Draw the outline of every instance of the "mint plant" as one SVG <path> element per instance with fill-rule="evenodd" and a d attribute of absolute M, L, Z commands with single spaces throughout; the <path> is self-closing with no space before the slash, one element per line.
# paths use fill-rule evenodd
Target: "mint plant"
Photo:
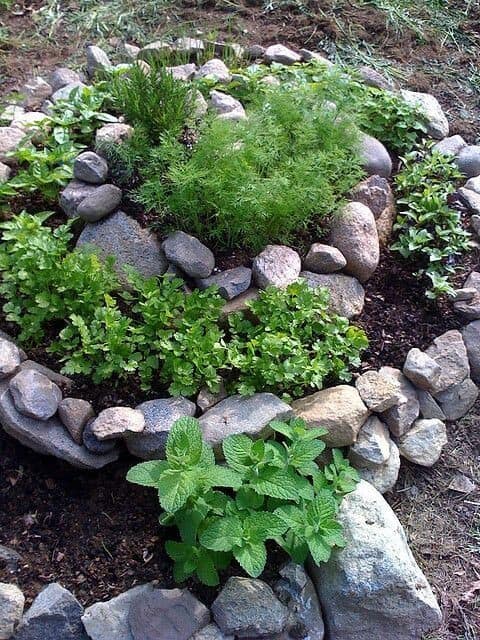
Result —
<path fill-rule="evenodd" d="M 198 421 L 193 418 L 182 418 L 173 425 L 167 440 L 166 459 L 137 464 L 127 473 L 127 481 L 157 489 L 162 513 L 159 520 L 162 526 L 177 526 L 180 540 L 167 540 L 165 549 L 174 562 L 174 576 L 179 583 L 194 574 L 207 585 L 219 584 L 218 571 L 227 567 L 233 557 L 250 576 L 257 577 L 264 571 L 267 558 L 266 541 L 272 540 L 284 549 L 298 562 L 304 562 L 309 552 L 317 563 L 328 561 L 333 548 L 345 545 L 341 527 L 337 520 L 338 506 L 344 494 L 354 489 L 358 476 L 338 450 L 334 450 L 334 467 L 351 480 L 347 483 L 330 482 L 331 475 L 320 468 L 316 460 L 326 447 L 321 438 L 326 432 L 323 428 L 308 429 L 304 421 L 296 418 L 288 423 L 275 421 L 269 424 L 275 435 L 274 439 L 254 441 L 244 434 L 231 435 L 225 439 L 222 446 L 226 464 L 216 464 L 212 446 L 202 440 L 202 434 Z"/>

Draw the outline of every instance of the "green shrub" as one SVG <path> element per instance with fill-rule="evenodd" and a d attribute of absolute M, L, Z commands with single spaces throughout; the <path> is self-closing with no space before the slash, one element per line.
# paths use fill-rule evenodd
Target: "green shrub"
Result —
<path fill-rule="evenodd" d="M 163 513 L 160 518 L 161 525 L 178 527 L 181 541 L 169 540 L 164 544 L 168 555 L 175 561 L 174 576 L 179 583 L 195 573 L 207 586 L 219 583 L 218 569 L 227 568 L 233 557 L 250 576 L 257 577 L 264 571 L 267 558 L 266 540 L 275 540 L 297 563 L 303 563 L 310 553 L 316 564 L 327 561 L 333 548 L 345 546 L 341 525 L 337 520 L 338 505 L 343 495 L 354 489 L 358 476 L 338 450 L 334 450 L 333 462 L 328 469 L 322 470 L 315 461 L 326 446 L 319 438 L 327 432 L 322 429 L 308 429 L 303 421 L 297 419 L 289 423 L 273 422 L 269 425 L 282 440 L 255 441 L 243 434 L 229 436 L 223 441 L 224 466 L 216 465 L 212 447 L 203 440 L 199 423 L 193 417 L 177 420 L 168 436 L 165 460 L 141 463 L 133 467 L 127 475 L 128 481 L 157 489 Z M 229 488 L 228 493 L 218 489 Z"/>

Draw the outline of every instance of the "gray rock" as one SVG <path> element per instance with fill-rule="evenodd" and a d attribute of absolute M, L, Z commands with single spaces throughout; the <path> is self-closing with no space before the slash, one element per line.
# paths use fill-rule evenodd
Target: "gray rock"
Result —
<path fill-rule="evenodd" d="M 216 624 L 212 623 L 207 625 L 202 629 L 194 634 L 191 638 L 191 640 L 234 640 L 234 635 L 224 635 Z"/>
<path fill-rule="evenodd" d="M 296 281 L 301 271 L 301 260 L 299 254 L 289 247 L 282 245 L 267 245 L 263 251 L 253 259 L 252 270 L 254 279 L 258 287 L 262 289 L 272 286 L 283 288 Z"/>
<path fill-rule="evenodd" d="M 94 194 L 97 187 L 91 184 L 87 184 L 78 180 L 74 179 L 60 192 L 59 201 L 60 206 L 69 219 L 77 216 L 77 209 L 83 200 L 89 196 Z"/>
<path fill-rule="evenodd" d="M 182 397 L 145 401 L 135 408 L 144 415 L 145 427 L 140 433 L 130 433 L 125 436 L 125 442 L 130 453 L 145 460 L 161 459 L 165 457 L 165 448 L 168 435 L 175 421 L 182 417 L 195 415 L 196 408 L 194 403 Z"/>
<path fill-rule="evenodd" d="M 273 62 L 287 65 L 291 65 L 301 61 L 301 56 L 292 50 L 281 44 L 275 44 L 267 47 L 264 53 L 264 59 L 268 64 Z"/>
<path fill-rule="evenodd" d="M 471 300 L 467 301 L 462 301 L 454 303 L 454 309 L 464 321 L 471 321 L 480 319 L 480 272 L 473 271 L 468 277 L 464 285 L 465 288 L 471 288 L 476 290 L 477 292 Z"/>
<path fill-rule="evenodd" d="M 467 494 L 472 492 L 476 490 L 476 484 L 471 481 L 471 480 L 461 473 L 456 473 L 449 484 L 448 489 L 452 490 L 459 493 Z"/>
<path fill-rule="evenodd" d="M 441 140 L 448 136 L 449 132 L 449 126 L 448 121 L 437 99 L 432 94 L 411 91 L 407 90 L 402 90 L 401 95 L 408 104 L 415 107 L 424 114 L 426 120 L 427 134 L 434 139 Z"/>
<path fill-rule="evenodd" d="M 302 566 L 289 561 L 279 571 L 281 578 L 274 586 L 274 590 L 278 598 L 288 609 L 294 622 L 290 637 L 299 637 L 295 632 L 300 624 L 303 637 L 313 640 L 324 640 L 324 625 L 319 602 L 313 583 Z M 290 625 L 287 622 L 287 631 Z"/>
<path fill-rule="evenodd" d="M 479 390 L 475 384 L 470 378 L 466 378 L 464 381 L 440 393 L 436 394 L 435 398 L 440 404 L 442 410 L 447 420 L 452 421 L 456 420 L 467 414 L 469 410 L 473 407 L 479 394 Z"/>
<path fill-rule="evenodd" d="M 448 297 L 454 302 L 467 301 L 471 301 L 476 295 L 478 291 L 474 288 L 465 288 L 457 289 Z"/>
<path fill-rule="evenodd" d="M 330 312 L 350 319 L 360 315 L 364 307 L 365 295 L 364 289 L 357 279 L 353 277 L 341 274 L 318 274 L 307 271 L 303 271 L 299 274 L 312 289 L 323 288 L 328 290 L 330 295 L 329 304 L 329 308 Z"/>
<path fill-rule="evenodd" d="M 445 415 L 436 401 L 431 394 L 425 391 L 419 390 L 418 389 L 417 393 L 420 409 L 420 416 L 426 419 L 430 419 L 433 418 L 441 420 L 446 420 Z"/>
<path fill-rule="evenodd" d="M 60 419 L 68 431 L 75 442 L 80 445 L 83 443 L 83 431 L 86 424 L 94 415 L 94 411 L 92 406 L 88 401 L 81 399 L 67 397 L 60 402 L 58 408 L 58 414 Z"/>
<path fill-rule="evenodd" d="M 129 606 L 128 621 L 131 631 L 134 640 L 187 640 L 195 633 L 207 625 L 210 621 L 210 611 L 186 589 L 157 589 L 146 594 L 141 598 L 136 598 Z"/>
<path fill-rule="evenodd" d="M 61 101 L 67 100 L 71 99 L 74 95 L 81 93 L 86 86 L 83 82 L 79 81 L 75 81 L 68 84 L 62 87 L 53 93 L 51 97 L 51 101 L 55 104 Z"/>
<path fill-rule="evenodd" d="M 222 311 L 222 316 L 225 317 L 233 313 L 240 312 L 249 312 L 249 304 L 253 301 L 257 300 L 259 296 L 259 290 L 254 287 L 251 287 L 246 291 L 235 298 L 229 301 L 223 306 Z"/>
<path fill-rule="evenodd" d="M 480 194 L 480 175 L 471 178 L 466 182 L 465 187 L 466 189 L 470 189 L 478 194 Z"/>
<path fill-rule="evenodd" d="M 89 453 L 95 456 L 100 456 L 118 452 L 117 440 L 107 440 L 101 441 L 93 432 L 94 417 L 93 419 L 88 420 L 82 431 L 82 441 L 84 446 Z"/>
<path fill-rule="evenodd" d="M 208 110 L 208 104 L 203 95 L 200 91 L 196 89 L 192 89 L 188 94 L 187 99 L 192 100 L 192 116 L 195 121 L 199 121 L 205 116 Z"/>
<path fill-rule="evenodd" d="M 0 545 L 0 563 L 6 568 L 9 573 L 13 573 L 17 572 L 18 568 L 18 564 L 22 561 L 22 557 L 14 550 L 7 547 L 3 545 Z"/>
<path fill-rule="evenodd" d="M 8 155 L 18 149 L 21 145 L 22 140 L 25 136 L 25 132 L 15 127 L 0 127 L 0 162 L 4 163 L 5 165 L 12 166 L 16 164 L 16 160 Z"/>
<path fill-rule="evenodd" d="M 379 372 L 395 377 L 399 382 L 402 397 L 397 405 L 389 409 L 382 413 L 382 418 L 387 424 L 392 434 L 396 436 L 400 436 L 407 431 L 419 415 L 420 407 L 415 388 L 402 373 L 397 369 L 389 367 L 382 367 Z"/>
<path fill-rule="evenodd" d="M 75 159 L 73 169 L 74 177 L 79 180 L 91 184 L 102 184 L 106 181 L 108 173 L 108 165 L 104 158 L 95 153 L 90 151 L 87 151 L 82 153 Z"/>
<path fill-rule="evenodd" d="M 130 60 L 134 60 L 137 58 L 141 48 L 135 45 L 133 45 L 129 43 L 124 42 L 121 46 L 121 49 L 126 58 Z"/>
<path fill-rule="evenodd" d="M 151 62 L 163 62 L 168 55 L 172 50 L 172 45 L 168 42 L 159 40 L 148 44 L 139 51 L 137 55 L 137 59 L 144 60 Z"/>
<path fill-rule="evenodd" d="M 470 219 L 470 225 L 473 232 L 478 237 L 480 237 L 480 215 L 472 215 Z M 1 171 L 1 166 L 0 168 L 0 173 Z"/>
<path fill-rule="evenodd" d="M 480 175 L 480 145 L 470 145 L 463 148 L 458 155 L 457 160 L 457 165 L 460 171 L 468 178 L 476 177 Z"/>
<path fill-rule="evenodd" d="M 272 636 L 282 632 L 286 625 L 289 614 L 288 610 L 278 599 L 270 587 L 261 580 L 234 576 L 229 578 L 212 605 L 211 609 L 216 623 L 224 634 L 233 635 L 237 638 L 259 638 Z"/>
<path fill-rule="evenodd" d="M 203 434 L 205 440 L 215 447 L 217 454 L 221 457 L 221 443 L 229 435 L 240 433 L 245 433 L 250 436 L 257 438 L 263 437 L 271 433 L 269 423 L 273 420 L 285 420 L 294 416 L 290 406 L 271 393 L 257 393 L 250 396 L 244 396 L 236 395 L 226 398 L 204 413 L 199 419 Z"/>
<path fill-rule="evenodd" d="M 310 50 L 303 48 L 298 51 L 301 56 L 303 61 L 307 62 L 312 60 L 316 62 L 320 63 L 324 65 L 326 69 L 330 69 L 335 66 L 330 60 L 323 55 L 318 52 Z"/>
<path fill-rule="evenodd" d="M 178 80 L 187 81 L 192 79 L 197 69 L 195 64 L 189 63 L 190 64 L 179 65 L 171 67 L 166 67 L 166 71 L 167 71 L 172 75 L 174 79 Z"/>
<path fill-rule="evenodd" d="M 408 353 L 403 368 L 403 373 L 414 385 L 423 390 L 430 392 L 435 392 L 439 383 L 441 372 L 441 366 L 431 357 L 426 353 L 417 348 L 412 348 Z"/>
<path fill-rule="evenodd" d="M 85 609 L 85 613 L 82 617 L 83 624 L 91 640 L 134 640 L 128 621 L 129 610 L 132 604 L 139 600 L 141 601 L 154 591 L 154 586 L 150 584 L 145 584 L 133 588 L 105 602 L 96 603 Z"/>
<path fill-rule="evenodd" d="M 358 69 L 358 72 L 364 84 L 368 86 L 384 90 L 395 90 L 395 85 L 393 81 L 372 68 L 367 66 L 363 66 Z"/>
<path fill-rule="evenodd" d="M 213 253 L 203 244 L 196 238 L 181 231 L 176 231 L 167 237 L 162 244 L 163 250 L 168 261 L 179 267 L 188 275 L 194 278 L 207 278 L 211 273 L 215 264 L 215 259 Z"/>
<path fill-rule="evenodd" d="M 423 634 L 437 628 L 441 622 L 441 613 L 427 580 L 416 563 L 408 546 L 404 530 L 390 507 L 377 490 L 367 482 L 361 481 L 353 492 L 347 494 L 340 505 L 339 520 L 343 526 L 346 545 L 343 549 L 334 552 L 330 560 L 319 567 L 312 567 L 313 579 L 319 595 L 330 640 L 420 640 Z"/>
<path fill-rule="evenodd" d="M 17 346 L 11 341 L 0 336 L 0 379 L 3 379 L 15 373 L 19 368 L 21 361 L 21 355 Z"/>
<path fill-rule="evenodd" d="M 362 400 L 371 411 L 382 412 L 393 407 L 398 405 L 402 398 L 401 387 L 399 380 L 384 370 L 382 372 L 370 370 L 358 377 L 355 384 Z"/>
<path fill-rule="evenodd" d="M 174 50 L 178 52 L 182 52 L 190 55 L 200 53 L 205 50 L 205 45 L 203 41 L 199 39 L 195 38 L 187 37 L 180 37 L 175 40 L 172 46 Z"/>
<path fill-rule="evenodd" d="M 21 590 L 14 584 L 0 582 L 0 640 L 8 640 L 13 636 L 15 628 L 22 617 L 25 600 L 24 596 Z"/>
<path fill-rule="evenodd" d="M 33 370 L 45 376 L 52 382 L 59 386 L 62 391 L 69 391 L 73 383 L 71 379 L 44 366 L 38 363 L 31 360 L 26 359 L 21 363 L 20 368 L 22 370 Z"/>
<path fill-rule="evenodd" d="M 383 144 L 375 138 L 369 135 L 362 133 L 359 143 L 359 153 L 362 167 L 368 176 L 377 175 L 386 178 L 390 177 L 392 170 L 392 162 L 389 153 Z"/>
<path fill-rule="evenodd" d="M 304 269 L 315 273 L 326 274 L 335 272 L 341 270 L 346 266 L 347 262 L 342 253 L 335 247 L 319 243 L 314 243 L 311 246 L 304 261 Z"/>
<path fill-rule="evenodd" d="M 473 190 L 462 187 L 458 189 L 457 193 L 461 201 L 467 208 L 471 213 L 478 215 L 480 214 L 480 195 Z"/>
<path fill-rule="evenodd" d="M 213 392 L 206 388 L 201 389 L 197 396 L 196 403 L 202 413 L 203 413 L 214 406 L 227 397 L 227 393 L 224 385 L 222 381 L 220 388 L 218 392 Z"/>
<path fill-rule="evenodd" d="M 383 494 L 393 489 L 398 479 L 401 464 L 399 451 L 397 445 L 390 439 L 389 446 L 389 456 L 386 462 L 376 467 L 359 467 L 358 472 L 361 478 L 371 484 L 378 491 Z"/>
<path fill-rule="evenodd" d="M 58 405 L 62 398 L 62 393 L 59 387 L 42 374 L 32 369 L 25 369 L 16 374 L 10 381 L 9 388 L 16 408 L 19 412 L 28 417 L 43 421 L 52 417 L 57 411 Z"/>
<path fill-rule="evenodd" d="M 111 407 L 101 411 L 97 418 L 94 419 L 91 428 L 94 435 L 101 441 L 113 439 L 144 431 L 145 425 L 145 418 L 141 411 L 127 407 Z"/>
<path fill-rule="evenodd" d="M 351 197 L 353 201 L 359 202 L 365 205 L 372 211 L 375 221 L 380 247 L 383 248 L 388 246 L 392 235 L 393 227 L 397 214 L 393 192 L 386 178 L 377 175 L 373 175 L 361 182 L 352 190 Z"/>
<path fill-rule="evenodd" d="M 463 327 L 461 331 L 463 340 L 466 347 L 471 373 L 471 377 L 475 382 L 480 383 L 480 320 L 477 320 Z"/>
<path fill-rule="evenodd" d="M 345 272 L 354 276 L 361 282 L 367 281 L 378 267 L 380 253 L 378 235 L 374 216 L 370 209 L 361 203 L 357 202 L 351 202 L 346 205 L 334 216 L 331 224 L 330 239 L 331 244 L 341 252 L 347 261 Z M 353 237 L 355 241 L 351 242 Z"/>
<path fill-rule="evenodd" d="M 266 48 L 258 44 L 252 44 L 254 45 L 247 46 L 245 53 L 245 54 L 247 58 L 255 60 L 256 59 L 263 58 L 265 54 Z"/>
<path fill-rule="evenodd" d="M 5 164 L 1 162 L 0 163 L 0 184 L 3 184 L 9 180 L 11 175 L 11 168 Z"/>
<path fill-rule="evenodd" d="M 54 69 L 49 78 L 49 83 L 51 86 L 53 92 L 55 92 L 69 84 L 78 83 L 82 83 L 82 78 L 78 73 L 71 69 L 64 67 L 59 67 Z"/>
<path fill-rule="evenodd" d="M 111 70 L 112 65 L 110 59 L 103 49 L 94 45 L 90 45 L 86 47 L 87 69 L 87 73 L 89 77 L 93 77 L 98 72 Z"/>
<path fill-rule="evenodd" d="M 127 124 L 118 122 L 108 123 L 98 129 L 95 134 L 95 150 L 101 154 L 102 147 L 109 144 L 111 145 L 120 144 L 131 137 L 133 133 L 133 127 Z"/>
<path fill-rule="evenodd" d="M 52 583 L 43 589 L 34 600 L 30 608 L 24 616 L 14 636 L 15 640 L 89 640 L 81 621 L 81 617 L 83 613 L 83 608 L 74 596 L 67 590 L 57 583 Z"/>
<path fill-rule="evenodd" d="M 448 442 L 445 424 L 441 421 L 436 419 L 420 419 L 415 422 L 413 427 L 399 439 L 398 446 L 401 455 L 410 461 L 422 466 L 430 467 L 438 461 L 444 446 Z"/>
<path fill-rule="evenodd" d="M 358 392 L 354 387 L 346 385 L 333 386 L 292 402 L 292 408 L 296 416 L 305 420 L 310 427 L 323 427 L 329 431 L 323 438 L 329 447 L 339 447 L 351 445 L 356 441 L 359 432 L 369 415 L 369 410 L 363 402 Z"/>
<path fill-rule="evenodd" d="M 77 215 L 86 221 L 92 223 L 96 222 L 100 220 L 117 209 L 121 202 L 122 198 L 122 190 L 113 184 L 103 184 L 95 188 L 95 191 L 83 199 L 77 207 Z"/>
<path fill-rule="evenodd" d="M 220 83 L 229 83 L 231 79 L 231 75 L 229 69 L 222 60 L 215 58 L 208 61 L 201 66 L 195 74 L 195 79 L 210 78 Z"/>
<path fill-rule="evenodd" d="M 357 440 L 351 447 L 349 453 L 349 459 L 355 467 L 360 467 L 375 468 L 386 463 L 390 455 L 390 440 L 388 428 L 377 416 L 372 415 L 365 422 L 358 433 Z"/>
<path fill-rule="evenodd" d="M 470 368 L 466 348 L 461 333 L 456 330 L 450 330 L 435 339 L 432 345 L 427 348 L 426 353 L 437 362 L 441 369 L 441 373 L 433 391 L 433 394 L 446 390 L 450 387 L 460 383 L 470 375 Z"/>
<path fill-rule="evenodd" d="M 213 46 L 215 54 L 220 57 L 227 58 L 235 58 L 239 59 L 243 58 L 245 54 L 245 50 L 243 46 L 239 44 L 234 42 L 229 42 L 217 41 L 211 42 L 211 41 L 207 43 L 209 46 Z"/>
<path fill-rule="evenodd" d="M 250 287 L 252 276 L 252 270 L 246 267 L 240 266 L 215 274 L 203 279 L 197 279 L 196 283 L 199 288 L 203 290 L 211 286 L 218 286 L 218 293 L 226 300 L 230 300 L 238 296 Z"/>
<path fill-rule="evenodd" d="M 42 103 L 52 95 L 53 87 L 42 78 L 37 76 L 28 81 L 22 88 L 20 91 L 23 97 L 22 105 L 27 109 L 32 110 L 40 109 Z"/>
<path fill-rule="evenodd" d="M 227 94 L 213 89 L 210 93 L 210 105 L 213 110 L 219 114 L 219 117 L 226 119 L 241 120 L 246 118 L 246 114 L 243 106 L 238 100 Z"/>
<path fill-rule="evenodd" d="M 115 269 L 121 281 L 126 282 L 124 266 L 131 267 L 144 277 L 148 277 L 161 275 L 166 271 L 168 264 L 157 238 L 147 229 L 142 228 L 138 222 L 120 210 L 107 218 L 95 223 L 86 225 L 77 242 L 77 246 L 90 245 L 100 252 L 101 257 L 105 258 L 111 255 L 115 257 Z"/>
<path fill-rule="evenodd" d="M 463 138 L 459 135 L 452 135 L 454 136 L 447 137 L 433 145 L 432 150 L 445 155 L 450 155 L 457 156 L 461 151 L 467 144 Z"/>

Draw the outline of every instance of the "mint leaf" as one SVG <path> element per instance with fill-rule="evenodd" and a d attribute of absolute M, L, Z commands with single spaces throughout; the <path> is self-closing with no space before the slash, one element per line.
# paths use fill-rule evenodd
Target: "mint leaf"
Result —
<path fill-rule="evenodd" d="M 135 483 L 142 486 L 157 487 L 161 473 L 167 469 L 168 469 L 168 463 L 164 461 L 153 460 L 137 464 L 128 471 L 126 478 L 129 482 Z"/>
<path fill-rule="evenodd" d="M 274 513 L 280 518 L 293 530 L 298 532 L 302 531 L 305 526 L 305 519 L 304 512 L 300 508 L 293 505 L 285 505 L 277 508 Z"/>
<path fill-rule="evenodd" d="M 258 577 L 264 570 L 266 562 L 266 549 L 264 543 L 259 543 L 257 544 L 247 544 L 242 547 L 234 548 L 233 553 L 235 558 L 245 571 L 252 577 Z"/>
<path fill-rule="evenodd" d="M 235 516 L 231 516 L 216 519 L 207 526 L 200 536 L 200 541 L 203 546 L 214 551 L 231 551 L 233 547 L 241 545 L 243 534 L 242 524 L 239 518 Z"/>
<path fill-rule="evenodd" d="M 285 471 L 275 468 L 267 468 L 260 471 L 259 476 L 251 478 L 250 486 L 259 494 L 282 499 L 291 500 L 298 502 L 299 498 L 297 485 L 290 475 Z"/>
<path fill-rule="evenodd" d="M 286 530 L 288 525 L 279 517 L 277 515 L 267 512 L 256 512 L 246 517 L 243 524 L 245 535 L 249 537 L 251 541 L 262 542 L 268 539 L 273 539 L 283 534 Z"/>
<path fill-rule="evenodd" d="M 234 470 L 221 466 L 215 466 L 208 469 L 205 473 L 205 482 L 211 486 L 227 487 L 237 489 L 242 485 L 242 476 Z"/>
<path fill-rule="evenodd" d="M 248 467 L 251 461 L 252 440 L 243 434 L 235 434 L 227 437 L 223 442 L 222 447 L 225 459 L 230 467 L 235 470 L 241 472 L 247 467 Z"/>
<path fill-rule="evenodd" d="M 168 435 L 166 447 L 166 454 L 167 460 L 173 464 L 184 466 L 196 465 L 201 460 L 203 447 L 202 434 L 198 421 L 190 417 L 184 417 L 176 421 Z"/>
<path fill-rule="evenodd" d="M 216 586 L 219 582 L 219 577 L 213 560 L 211 556 L 208 552 L 202 551 L 199 556 L 197 560 L 196 570 L 198 576 L 201 581 L 208 586 Z"/>
<path fill-rule="evenodd" d="M 193 474 L 183 471 L 170 469 L 161 474 L 158 484 L 159 500 L 162 507 L 165 511 L 174 512 L 178 511 L 185 503 L 190 496 L 193 495 L 197 487 Z"/>
<path fill-rule="evenodd" d="M 237 492 L 235 500 L 236 506 L 241 510 L 254 509 L 258 509 L 262 506 L 264 501 L 264 497 L 258 494 L 252 489 L 248 487 L 242 485 Z"/>
<path fill-rule="evenodd" d="M 323 538 L 321 534 L 317 534 L 309 537 L 306 540 L 309 550 L 316 564 L 318 565 L 323 562 L 327 562 L 330 557 L 332 548 L 327 543 Z"/>

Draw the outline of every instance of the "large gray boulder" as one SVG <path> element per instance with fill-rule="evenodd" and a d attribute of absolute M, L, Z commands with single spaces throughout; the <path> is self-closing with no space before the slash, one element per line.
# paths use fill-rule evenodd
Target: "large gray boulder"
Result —
<path fill-rule="evenodd" d="M 335 273 L 329 274 L 319 274 L 306 271 L 302 271 L 299 276 L 312 288 L 326 288 L 329 292 L 329 311 L 334 314 L 342 316 L 348 319 L 359 316 L 363 310 L 365 299 L 365 291 L 363 287 L 356 278 L 342 274 Z"/>
<path fill-rule="evenodd" d="M 299 254 L 294 250 L 287 246 L 281 245 L 267 245 L 263 251 L 253 259 L 252 269 L 254 281 L 259 288 L 263 289 L 272 286 L 283 288 L 294 282 L 299 276 L 301 269 L 301 260 Z"/>
<path fill-rule="evenodd" d="M 16 409 L 25 416 L 39 420 L 47 420 L 55 414 L 62 397 L 62 393 L 59 387 L 46 376 L 33 369 L 23 369 L 11 379 L 9 387 Z"/>
<path fill-rule="evenodd" d="M 430 467 L 438 461 L 444 446 L 448 442 L 445 424 L 441 421 L 436 419 L 418 419 L 409 431 L 401 437 L 398 443 L 400 454 L 410 461 L 422 466 Z"/>
<path fill-rule="evenodd" d="M 369 135 L 362 133 L 360 138 L 359 149 L 359 154 L 362 167 L 368 176 L 377 175 L 386 178 L 390 177 L 392 170 L 392 162 L 389 153 L 383 144 L 375 138 Z"/>
<path fill-rule="evenodd" d="M 468 178 L 472 178 L 480 175 L 480 145 L 470 145 L 464 147 L 459 153 L 457 159 L 457 165 L 460 171 Z"/>
<path fill-rule="evenodd" d="M 241 266 L 235 268 L 229 269 L 202 279 L 197 279 L 196 283 L 199 288 L 203 290 L 213 285 L 218 288 L 218 293 L 226 300 L 230 300 L 238 296 L 244 292 L 250 287 L 252 276 L 252 270 L 246 267 Z"/>
<path fill-rule="evenodd" d="M 14 584 L 0 582 L 0 640 L 9 640 L 13 635 L 15 628 L 22 617 L 25 600 L 24 596 L 21 590 Z"/>
<path fill-rule="evenodd" d="M 441 140 L 449 135 L 449 126 L 448 121 L 438 101 L 433 95 L 426 93 L 416 92 L 408 90 L 402 90 L 401 94 L 404 100 L 410 105 L 417 108 L 426 118 L 427 134 L 434 139 Z"/>
<path fill-rule="evenodd" d="M 432 390 L 434 395 L 462 382 L 470 374 L 470 370 L 467 352 L 461 333 L 456 330 L 451 330 L 434 339 L 433 344 L 427 348 L 426 353 L 440 366 L 441 370 L 439 377 L 434 389 Z"/>
<path fill-rule="evenodd" d="M 441 613 L 436 600 L 426 579 L 417 564 L 408 546 L 404 531 L 393 511 L 377 490 L 367 482 L 361 480 L 355 490 L 344 498 L 340 507 L 339 520 L 343 526 L 346 545 L 343 549 L 334 551 L 328 562 L 312 569 L 313 578 L 321 601 L 328 640 L 420 640 L 424 634 L 437 628 L 441 622 Z"/>
<path fill-rule="evenodd" d="M 372 175 L 358 184 L 352 191 L 350 195 L 352 201 L 359 202 L 365 205 L 372 211 L 377 229 L 379 244 L 381 248 L 388 246 L 392 235 L 393 227 L 397 214 L 393 192 L 387 179 L 378 175 Z"/>
<path fill-rule="evenodd" d="M 188 275 L 194 278 L 207 278 L 211 273 L 215 264 L 215 259 L 213 254 L 208 247 L 207 247 L 196 238 L 182 231 L 176 231 L 167 237 L 162 244 L 163 250 L 168 261 L 178 267 Z"/>

